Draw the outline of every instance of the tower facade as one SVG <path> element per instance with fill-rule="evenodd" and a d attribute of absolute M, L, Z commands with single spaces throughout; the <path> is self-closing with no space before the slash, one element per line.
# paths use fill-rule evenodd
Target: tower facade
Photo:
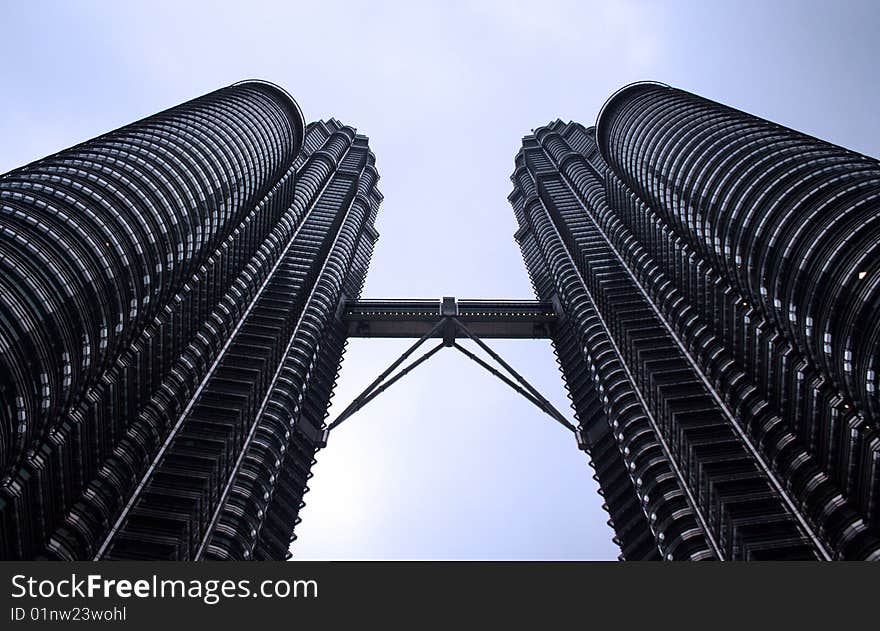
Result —
<path fill-rule="evenodd" d="M 581 444 L 589 454 L 624 559 L 880 559 L 880 447 L 877 385 L 880 340 L 880 165 L 877 161 L 669 86 L 639 82 L 617 92 L 603 107 L 595 128 L 557 121 L 524 138 L 516 163 L 510 200 L 520 226 L 516 234 L 538 298 L 555 303 L 560 318 L 552 338 L 578 419 Z"/>
<path fill-rule="evenodd" d="M 342 303 L 359 295 L 377 234 L 373 226 L 381 197 L 376 187 L 378 176 L 366 138 L 334 120 L 307 126 L 295 101 L 277 86 L 252 80 L 230 86 L 0 176 L 0 466 L 0 555 L 4 558 L 107 559 L 283 558 L 287 553 L 345 343 L 344 328 L 336 317 Z"/>

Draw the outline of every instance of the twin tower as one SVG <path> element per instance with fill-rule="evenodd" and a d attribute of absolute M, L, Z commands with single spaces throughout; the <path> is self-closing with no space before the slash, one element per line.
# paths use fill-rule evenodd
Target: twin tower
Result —
<path fill-rule="evenodd" d="M 606 102 L 594 127 L 556 121 L 525 137 L 515 161 L 510 201 L 519 225 L 516 234 L 537 301 L 359 301 L 377 234 L 374 223 L 382 198 L 367 138 L 335 120 L 306 124 L 294 99 L 274 84 L 249 80 L 213 92 L 0 176 L 0 559 L 284 559 L 290 546 L 316 453 L 327 441 L 327 411 L 348 336 L 438 337 L 448 347 L 465 334 L 486 348 L 483 337 L 545 337 L 552 340 L 574 410 L 576 443 L 588 455 L 623 559 L 880 559 L 880 162 L 663 84 L 644 82 L 623 87 Z M 508 382 L 565 426 L 566 421 L 512 371 Z"/>

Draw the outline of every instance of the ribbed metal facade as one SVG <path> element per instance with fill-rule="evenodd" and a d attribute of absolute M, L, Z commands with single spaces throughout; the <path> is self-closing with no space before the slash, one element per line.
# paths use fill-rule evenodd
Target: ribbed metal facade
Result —
<path fill-rule="evenodd" d="M 0 176 L 0 388 L 2 392 L 0 523 L 1 558 L 109 559 L 284 558 L 289 546 L 345 343 L 345 327 L 336 315 L 345 297 L 358 297 L 377 235 L 373 226 L 381 197 L 376 188 L 378 177 L 366 138 L 333 120 L 305 127 L 296 102 L 274 85 L 250 81 L 225 88 Z"/>
<path fill-rule="evenodd" d="M 526 137 L 517 159 L 510 199 L 520 226 L 517 236 L 539 300 L 554 301 L 561 317 L 553 341 L 615 534 L 625 559 L 880 559 L 880 449 L 877 380 L 880 353 L 880 165 L 877 161 L 668 86 L 642 82 L 619 91 L 604 106 L 595 128 L 557 121 Z"/>

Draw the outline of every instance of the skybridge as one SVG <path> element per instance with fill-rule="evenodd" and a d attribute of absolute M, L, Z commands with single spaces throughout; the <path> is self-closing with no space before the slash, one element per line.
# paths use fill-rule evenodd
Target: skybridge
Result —
<path fill-rule="evenodd" d="M 452 296 L 436 300 L 373 299 L 350 301 L 343 304 L 340 316 L 347 327 L 347 336 L 357 338 L 413 338 L 415 342 L 340 413 L 315 439 L 319 446 L 324 446 L 330 432 L 407 374 L 444 348 L 454 348 L 509 386 L 559 424 L 575 434 L 580 448 L 585 448 L 581 434 L 576 427 L 520 374 L 482 340 L 487 339 L 550 339 L 557 317 L 553 303 L 528 300 L 458 300 Z M 417 349 L 430 339 L 439 339 L 438 343 L 408 364 L 400 368 Z M 489 357 L 489 361 L 461 345 L 457 340 L 470 340 Z"/>
<path fill-rule="evenodd" d="M 350 301 L 344 307 L 342 318 L 348 325 L 348 337 L 409 338 L 418 339 L 433 329 L 434 325 L 446 318 L 455 318 L 475 336 L 485 339 L 549 339 L 552 326 L 557 319 L 552 303 L 532 300 L 457 300 L 453 297 L 445 297 L 439 300 L 411 300 L 377 299 Z M 440 328 L 430 336 L 441 338 L 450 333 L 455 327 Z"/>

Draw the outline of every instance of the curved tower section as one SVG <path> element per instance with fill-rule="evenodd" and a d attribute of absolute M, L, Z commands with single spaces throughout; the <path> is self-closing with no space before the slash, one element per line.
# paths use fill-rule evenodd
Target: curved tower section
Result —
<path fill-rule="evenodd" d="M 694 253 L 762 322 L 791 346 L 804 381 L 821 382 L 823 391 L 844 418 L 839 422 L 861 432 L 880 421 L 880 397 L 877 392 L 880 351 L 880 167 L 879 161 L 669 86 L 639 82 L 620 90 L 605 104 L 597 123 L 597 136 L 602 156 L 622 182 L 661 217 L 667 229 Z"/>
<path fill-rule="evenodd" d="M 0 466 L 5 474 L 31 452 L 70 405 L 75 403 L 175 296 L 258 201 L 262 199 L 290 167 L 302 141 L 302 121 L 295 104 L 276 88 L 245 83 L 223 89 L 17 169 L 0 178 L 2 234 L 0 257 L 0 339 L 4 343 L 0 373 L 3 402 L 0 430 Z"/>

